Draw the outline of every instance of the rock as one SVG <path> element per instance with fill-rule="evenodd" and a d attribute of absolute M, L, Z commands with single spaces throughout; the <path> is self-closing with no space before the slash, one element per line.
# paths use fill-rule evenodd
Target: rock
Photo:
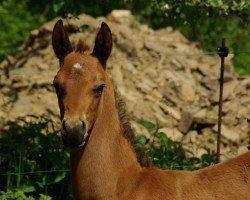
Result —
<path fill-rule="evenodd" d="M 211 69 L 207 67 L 202 66 L 204 65 L 199 64 L 197 68 L 198 71 L 205 77 L 205 76 L 213 74 L 212 69 Z"/>
<path fill-rule="evenodd" d="M 229 98 L 234 94 L 234 90 L 238 83 L 238 82 L 235 78 L 234 80 L 224 83 L 223 90 L 223 101 L 227 100 Z M 215 95 L 212 96 L 211 101 L 214 102 L 218 102 L 219 100 L 219 85 L 218 83 L 218 87 L 216 91 Z"/>
<path fill-rule="evenodd" d="M 109 20 L 117 23 L 130 23 L 133 19 L 133 18 L 130 11 L 128 10 L 113 10 L 107 17 Z"/>
<path fill-rule="evenodd" d="M 163 95 L 156 89 L 153 89 L 150 94 L 150 97 L 154 100 L 152 101 L 156 102 L 160 101 Z"/>
<path fill-rule="evenodd" d="M 240 100 L 240 104 L 243 105 L 249 104 L 248 105 L 250 104 L 250 96 L 244 95 L 245 96 L 241 96 Z"/>
<path fill-rule="evenodd" d="M 162 124 L 166 124 L 167 122 L 165 118 L 163 118 L 165 117 L 160 114 L 156 112 L 153 114 L 156 119 L 158 123 Z"/>
<path fill-rule="evenodd" d="M 159 129 L 159 132 L 162 132 L 166 134 L 166 136 L 170 138 L 171 140 L 176 141 L 180 141 L 183 136 L 182 134 L 178 129 L 174 128 L 168 128 L 164 127 L 164 128 Z"/>
<path fill-rule="evenodd" d="M 156 52 L 160 54 L 164 54 L 165 50 L 165 47 L 160 44 L 156 43 L 157 42 L 153 39 L 148 39 L 144 41 L 144 45 L 146 49 Z"/>
<path fill-rule="evenodd" d="M 32 30 L 30 34 L 29 40 L 27 41 L 31 44 L 28 45 L 32 45 L 32 43 L 33 43 L 35 38 L 38 37 L 39 33 L 39 30 L 37 29 L 33 30 Z"/>
<path fill-rule="evenodd" d="M 162 107 L 162 109 L 165 113 L 170 115 L 175 118 L 175 119 L 180 120 L 181 117 L 179 112 L 173 108 L 171 108 L 171 107 L 166 105 L 162 103 L 158 103 L 160 107 L 161 109 Z"/>
<path fill-rule="evenodd" d="M 137 88 L 142 92 L 145 94 L 149 94 L 152 89 L 152 87 L 150 87 L 150 85 L 145 84 L 141 82 L 137 83 Z"/>
<path fill-rule="evenodd" d="M 9 64 L 14 64 L 16 62 L 16 58 L 15 58 L 12 56 L 11 55 L 7 55 L 6 57 L 6 61 L 7 60 Z"/>
<path fill-rule="evenodd" d="M 178 127 L 179 130 L 184 134 L 185 134 L 191 129 L 193 122 L 193 117 L 191 113 L 186 111 L 182 112 L 180 120 Z"/>
<path fill-rule="evenodd" d="M 154 68 L 150 67 L 146 68 L 144 71 L 145 75 L 147 75 L 152 78 L 153 78 L 154 81 L 157 77 L 158 79 L 158 74 L 156 70 Z"/>
<path fill-rule="evenodd" d="M 234 75 L 226 71 L 224 73 L 224 84 L 226 82 L 233 81 L 235 77 L 234 76 Z"/>
<path fill-rule="evenodd" d="M 136 70 L 134 65 L 132 63 L 128 62 L 127 61 L 124 67 L 126 67 L 124 68 L 130 71 L 131 72 L 133 73 L 131 74 L 137 75 L 138 74 L 137 70 Z"/>
<path fill-rule="evenodd" d="M 208 109 L 202 109 L 200 110 L 194 114 L 193 115 L 193 122 L 197 124 L 206 124 L 210 125 L 209 124 L 213 125 L 216 124 L 217 120 L 217 116 L 210 115 L 212 114 L 210 113 L 212 112 L 208 113 Z"/>
<path fill-rule="evenodd" d="M 46 70 L 49 69 L 49 65 L 45 63 L 40 62 L 39 64 L 38 62 L 38 69 L 42 70 Z"/>
<path fill-rule="evenodd" d="M 195 130 L 191 130 L 193 131 L 190 131 L 186 134 L 184 136 L 184 141 L 182 142 L 187 143 L 196 143 L 197 139 L 198 132 Z"/>
<path fill-rule="evenodd" d="M 196 155 L 199 159 L 200 157 L 201 159 L 202 155 L 207 154 L 207 150 L 203 148 L 199 149 L 198 149 L 196 153 Z"/>
<path fill-rule="evenodd" d="M 116 75 L 114 76 L 112 76 L 112 78 L 115 82 L 117 85 L 123 85 L 123 75 L 121 71 L 121 66 L 118 65 L 112 69 L 112 74 Z"/>
<path fill-rule="evenodd" d="M 211 80 L 207 77 L 203 77 L 205 78 L 202 78 L 200 82 L 202 83 L 200 84 L 210 90 L 215 91 L 218 86 L 218 82 L 214 80 Z"/>
<path fill-rule="evenodd" d="M 208 109 L 204 108 L 197 111 L 198 112 L 193 113 L 193 117 L 199 119 L 205 119 L 207 114 L 207 110 Z"/>
<path fill-rule="evenodd" d="M 248 148 L 245 146 L 240 146 L 238 149 L 238 155 L 239 155 L 249 152 Z"/>
<path fill-rule="evenodd" d="M 187 82 L 183 83 L 181 86 L 180 95 L 181 97 L 184 101 L 193 102 L 195 98 L 196 93 L 195 92 L 195 88 Z"/>
<path fill-rule="evenodd" d="M 102 21 L 107 22 L 111 29 L 114 43 L 112 53 L 107 63 L 107 71 L 112 77 L 127 105 L 127 111 L 132 123 L 142 118 L 154 122 L 158 121 L 162 125 L 169 128 L 170 137 L 174 138 L 174 134 L 181 135 L 177 127 L 182 126 L 182 131 L 186 133 L 185 137 L 193 140 L 193 145 L 188 139 L 184 140 L 184 145 L 188 145 L 192 149 L 199 149 L 205 145 L 214 150 L 216 145 L 216 136 L 211 126 L 217 123 L 219 76 L 220 59 L 217 55 L 206 56 L 198 45 L 187 40 L 179 31 L 168 28 L 153 30 L 147 25 L 142 25 L 135 21 L 129 11 L 122 11 L 114 10 L 107 18 L 103 17 L 95 18 L 83 14 L 77 19 L 69 19 L 65 22 L 66 28 L 69 32 L 70 40 L 76 44 L 80 38 L 92 49 L 94 44 L 95 36 L 99 29 Z M 57 120 L 59 112 L 57 100 L 52 84 L 54 76 L 58 70 L 58 61 L 54 54 L 51 44 L 51 35 L 56 18 L 32 32 L 26 45 L 15 58 L 9 57 L 0 64 L 1 73 L 0 78 L 0 116 L 7 120 L 15 120 L 16 116 L 31 114 L 37 115 L 48 114 Z M 223 114 L 223 123 L 227 130 L 222 139 L 224 149 L 229 148 L 224 152 L 228 154 L 229 150 L 237 154 L 238 146 L 247 146 L 248 142 L 247 133 L 250 129 L 245 119 L 250 116 L 250 75 L 235 77 L 229 56 L 226 60 Z M 180 112 L 190 110 L 192 117 L 184 119 Z M 190 123 L 198 130 L 192 130 Z M 237 134 L 231 130 L 235 130 L 241 134 Z"/>
<path fill-rule="evenodd" d="M 223 136 L 227 139 L 233 142 L 238 142 L 239 138 L 240 138 L 240 134 L 233 130 L 230 130 L 229 128 L 222 124 L 221 127 L 221 132 L 222 136 Z M 215 125 L 213 128 L 213 130 L 217 132 L 218 128 L 218 125 Z"/>
<path fill-rule="evenodd" d="M 184 68 L 184 67 L 177 59 L 173 58 L 171 61 L 171 65 L 172 63 L 176 68 L 176 69 L 180 70 Z"/>
<path fill-rule="evenodd" d="M 29 114 L 33 114 L 30 112 L 34 112 L 36 111 L 32 108 L 31 107 L 31 99 L 30 97 L 26 95 L 21 95 L 23 96 L 19 96 L 18 100 L 16 101 L 14 105 L 13 110 L 15 110 L 15 111 L 17 115 L 15 116 L 19 115 L 23 115 L 21 116 L 27 115 L 27 111 L 29 111 L 28 115 Z"/>
<path fill-rule="evenodd" d="M 241 85 L 248 87 L 250 87 L 250 75 L 246 75 L 246 76 L 241 77 Z"/>
<path fill-rule="evenodd" d="M 1 91 L 4 95 L 8 95 L 9 91 L 10 93 L 10 88 L 8 87 L 3 87 L 2 89 L 1 87 Z M 3 99 L 3 96 L 2 97 Z"/>
<path fill-rule="evenodd" d="M 123 94 L 127 101 L 130 101 L 134 103 L 137 103 L 137 96 L 132 92 L 127 91 L 127 93 L 125 94 Z"/>

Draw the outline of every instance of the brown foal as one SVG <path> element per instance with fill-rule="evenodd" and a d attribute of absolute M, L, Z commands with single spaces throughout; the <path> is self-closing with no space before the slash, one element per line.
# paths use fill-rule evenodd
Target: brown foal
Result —
<path fill-rule="evenodd" d="M 116 97 L 113 85 L 106 71 L 106 62 L 112 50 L 112 34 L 107 24 L 103 23 L 96 37 L 94 48 L 92 52 L 81 42 L 73 49 L 61 19 L 55 25 L 53 32 L 52 41 L 54 51 L 60 63 L 60 68 L 53 81 L 57 94 L 62 124 L 61 127 L 61 134 L 64 145 L 72 149 L 70 161 L 71 177 L 73 186 L 74 196 L 76 200 L 94 199 L 137 200 L 155 199 L 174 200 L 250 200 L 250 152 L 223 163 L 208 167 L 194 172 L 162 170 L 137 160 L 136 154 L 131 142 L 128 138 L 131 137 L 130 128 L 120 105 L 121 103 Z"/>

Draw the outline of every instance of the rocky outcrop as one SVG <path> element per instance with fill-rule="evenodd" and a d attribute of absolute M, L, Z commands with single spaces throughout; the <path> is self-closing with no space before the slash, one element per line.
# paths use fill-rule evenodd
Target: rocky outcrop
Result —
<path fill-rule="evenodd" d="M 114 43 L 113 51 L 108 63 L 108 71 L 117 85 L 119 90 L 126 102 L 128 111 L 134 127 L 139 133 L 147 131 L 134 122 L 142 118 L 153 122 L 157 122 L 165 127 L 165 131 L 172 138 L 183 140 L 186 145 L 195 149 L 205 146 L 215 150 L 217 121 L 218 87 L 220 60 L 217 55 L 206 55 L 198 45 L 189 41 L 178 31 L 174 30 L 170 27 L 154 31 L 146 25 L 139 24 L 128 11 L 114 11 L 106 17 L 94 18 L 83 14 L 77 19 L 63 20 L 70 35 L 70 39 L 75 43 L 80 39 L 84 40 L 89 46 L 93 45 L 94 39 L 102 21 L 106 21 L 112 30 Z M 13 120 L 17 117 L 29 114 L 37 115 L 48 114 L 58 121 L 59 112 L 56 98 L 52 83 L 53 77 L 58 69 L 58 62 L 52 50 L 51 41 L 51 35 L 52 29 L 57 19 L 45 24 L 40 28 L 31 32 L 26 44 L 15 58 L 9 56 L 0 65 L 1 72 L 0 81 L 0 107 L 0 118 L 6 120 Z M 237 153 L 238 146 L 247 146 L 249 126 L 246 119 L 250 116 L 250 76 L 239 77 L 234 73 L 230 58 L 226 58 L 226 65 L 223 116 L 223 146 L 222 153 L 232 152 Z"/>

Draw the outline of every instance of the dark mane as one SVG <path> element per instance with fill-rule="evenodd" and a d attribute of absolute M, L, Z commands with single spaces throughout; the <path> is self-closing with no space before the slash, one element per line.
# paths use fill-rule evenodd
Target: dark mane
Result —
<path fill-rule="evenodd" d="M 152 164 L 151 163 L 148 158 L 148 157 L 143 150 L 139 150 L 134 147 L 135 141 L 135 135 L 134 131 L 131 126 L 129 118 L 126 111 L 126 105 L 119 92 L 117 88 L 115 86 L 115 92 L 116 104 L 118 111 L 119 116 L 122 126 L 124 130 L 123 133 L 124 133 L 124 137 L 130 142 L 136 154 L 137 159 L 141 166 L 144 167 L 148 167 Z"/>
<path fill-rule="evenodd" d="M 78 40 L 80 41 L 78 42 L 76 47 L 75 50 L 77 52 L 83 53 L 84 52 L 89 50 L 90 49 L 89 46 L 87 46 L 82 40 Z"/>

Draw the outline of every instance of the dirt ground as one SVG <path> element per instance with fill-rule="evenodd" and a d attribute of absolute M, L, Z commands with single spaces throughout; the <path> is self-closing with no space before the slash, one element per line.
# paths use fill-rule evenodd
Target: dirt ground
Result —
<path fill-rule="evenodd" d="M 176 140 L 183 141 L 186 146 L 194 150 L 195 154 L 199 156 L 204 153 L 203 146 L 215 150 L 216 146 L 217 119 L 219 92 L 219 82 L 220 58 L 216 54 L 208 55 L 195 43 L 190 42 L 179 32 L 170 27 L 154 31 L 146 25 L 138 23 L 128 11 L 114 11 L 106 17 L 93 18 L 84 14 L 80 15 L 79 19 L 73 19 L 63 20 L 71 39 L 75 44 L 80 39 L 86 42 L 89 46 L 93 48 L 94 39 L 102 21 L 107 22 L 112 31 L 114 44 L 112 53 L 108 63 L 108 71 L 116 84 L 126 103 L 128 112 L 131 118 L 132 125 L 138 134 L 144 133 L 149 136 L 148 132 L 135 122 L 139 119 L 144 119 L 153 122 L 157 122 L 163 126 L 162 130 L 170 137 Z M 55 19 L 32 31 L 24 46 L 16 57 L 9 56 L 0 65 L 1 74 L 0 79 L 0 120 L 2 124 L 8 120 L 14 120 L 20 116 L 46 114 L 52 116 L 59 126 L 59 112 L 56 96 L 51 82 L 58 69 L 58 62 L 53 52 L 51 44 L 51 36 L 53 27 L 57 19 Z M 249 140 L 249 124 L 246 119 L 250 117 L 250 76 L 237 76 L 234 71 L 231 62 L 232 55 L 226 58 L 222 131 L 222 159 L 233 156 L 246 151 Z"/>

